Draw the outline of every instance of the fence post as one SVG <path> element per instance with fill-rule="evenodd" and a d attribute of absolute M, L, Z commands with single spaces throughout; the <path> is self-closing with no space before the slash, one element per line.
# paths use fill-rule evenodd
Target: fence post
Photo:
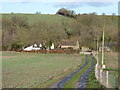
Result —
<path fill-rule="evenodd" d="M 97 67 L 95 67 L 95 76 L 97 80 Z"/>
<path fill-rule="evenodd" d="M 107 79 L 107 83 L 106 81 L 107 87 L 108 88 L 109 88 L 109 84 L 108 80 L 109 82 L 108 72 L 107 70 L 106 74 L 107 73 L 106 77 Z"/>
<path fill-rule="evenodd" d="M 95 76 L 97 80 L 97 68 L 95 66 Z"/>
<path fill-rule="evenodd" d="M 100 69 L 100 81 L 102 84 L 102 69 Z"/>
<path fill-rule="evenodd" d="M 97 81 L 98 79 L 98 64 L 96 64 L 95 70 L 95 74 Z"/>

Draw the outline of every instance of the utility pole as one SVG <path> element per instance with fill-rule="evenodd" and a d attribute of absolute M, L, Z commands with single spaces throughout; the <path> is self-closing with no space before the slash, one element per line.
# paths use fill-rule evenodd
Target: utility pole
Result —
<path fill-rule="evenodd" d="M 97 62 L 99 65 L 98 58 L 98 37 L 97 40 Z"/>
<path fill-rule="evenodd" d="M 102 69 L 105 68 L 104 61 L 104 35 L 105 27 L 103 30 L 102 43 Z"/>

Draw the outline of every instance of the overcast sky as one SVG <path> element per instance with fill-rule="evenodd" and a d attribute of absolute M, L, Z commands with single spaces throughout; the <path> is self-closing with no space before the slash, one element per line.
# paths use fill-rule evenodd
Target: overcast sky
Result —
<path fill-rule="evenodd" d="M 2 6 L 0 11 L 3 13 L 12 13 L 10 12 L 19 13 L 36 13 L 34 12 L 39 11 L 43 14 L 54 14 L 56 13 L 58 9 L 62 8 L 66 8 L 72 10 L 73 10 L 77 13 L 81 13 L 80 14 L 84 13 L 88 13 L 97 12 L 95 13 L 100 14 L 104 13 L 108 15 L 112 15 L 110 14 L 114 13 L 118 14 L 118 2 L 92 2 L 88 1 L 84 2 L 80 1 L 76 0 L 78 1 L 73 0 L 75 1 L 64 2 L 66 1 L 62 2 L 55 2 L 54 0 L 52 1 L 48 1 L 34 2 L 29 0 L 29 2 L 25 0 L 17 2 L 13 0 L 15 2 L 7 2 L 9 1 L 0 2 L 1 6 Z"/>

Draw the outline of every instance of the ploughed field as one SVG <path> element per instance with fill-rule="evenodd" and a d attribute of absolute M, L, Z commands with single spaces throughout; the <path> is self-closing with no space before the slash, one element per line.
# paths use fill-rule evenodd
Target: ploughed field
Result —
<path fill-rule="evenodd" d="M 52 81 L 58 79 L 62 74 L 64 77 L 64 74 L 69 72 L 73 70 L 79 66 L 80 65 L 81 65 L 84 60 L 85 56 L 81 55 L 67 54 L 49 54 L 31 53 L 21 53 L 7 52 L 3 52 L 2 55 L 2 78 L 3 88 L 25 88 L 40 87 L 44 87 L 48 85 Z"/>

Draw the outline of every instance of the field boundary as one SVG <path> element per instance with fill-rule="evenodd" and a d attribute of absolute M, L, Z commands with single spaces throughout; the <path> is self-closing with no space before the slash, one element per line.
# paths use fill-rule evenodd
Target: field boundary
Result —
<path fill-rule="evenodd" d="M 116 78 L 110 74 L 110 70 L 105 69 L 107 70 L 105 70 L 99 67 L 98 62 L 95 67 L 95 76 L 98 81 L 107 88 L 118 88 L 118 82 Z M 97 58 L 98 60 L 97 56 L 93 53 L 94 58 L 98 61 Z"/>

